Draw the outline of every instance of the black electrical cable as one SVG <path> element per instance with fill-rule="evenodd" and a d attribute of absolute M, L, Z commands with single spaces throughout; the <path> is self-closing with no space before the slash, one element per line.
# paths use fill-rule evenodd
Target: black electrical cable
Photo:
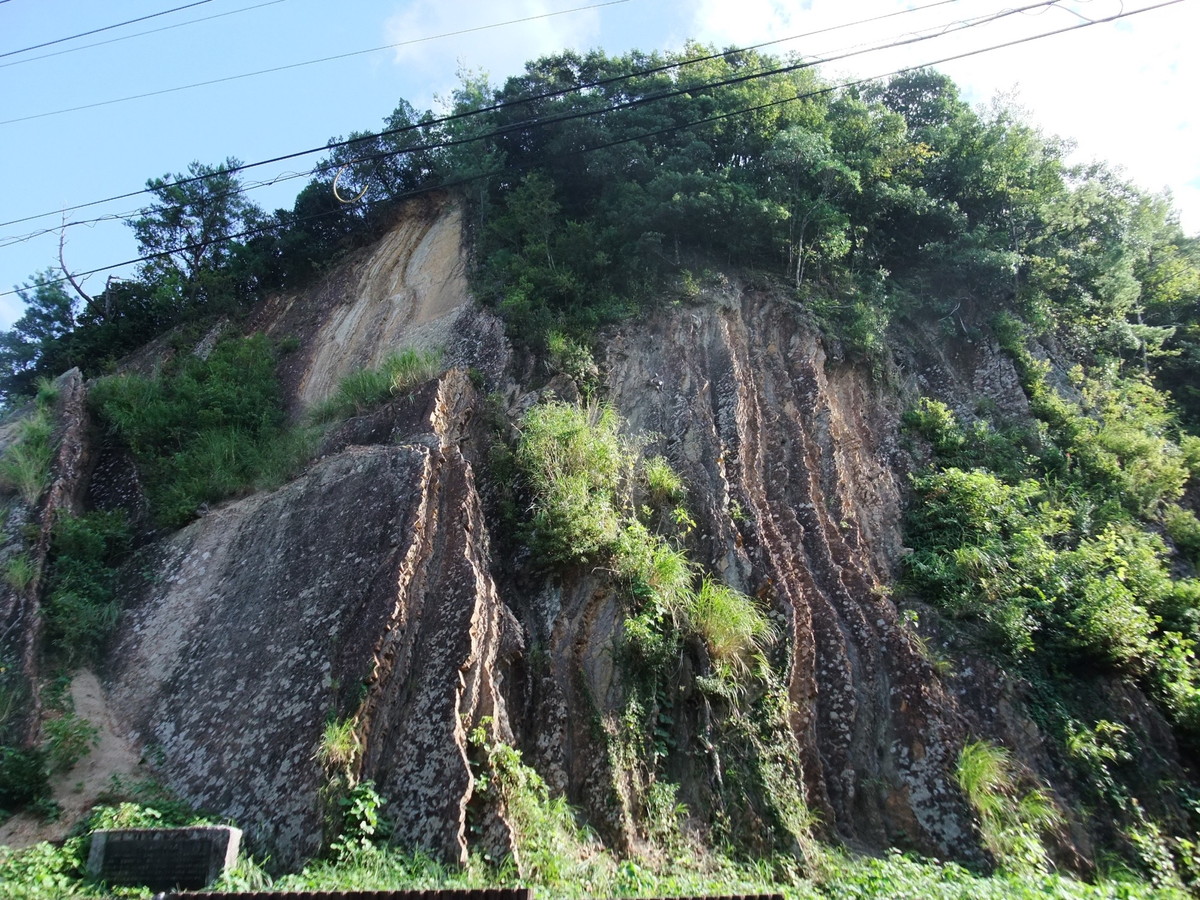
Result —
<path fill-rule="evenodd" d="M 0 126 L 15 124 L 80 111 L 104 107 L 112 105 L 250 78 L 383 51 L 431 40 L 471 33 L 492 28 L 538 20 L 571 13 L 627 3 L 631 0 L 607 0 L 598 3 L 526 17 L 489 25 L 463 29 L 423 38 L 413 39 L 396 43 L 309 60 L 168 88 L 66 108 L 34 114 L 0 121 Z"/>
<path fill-rule="evenodd" d="M 0 53 L 0 58 L 4 58 L 95 34 L 180 11 L 211 2 L 213 0 L 195 0 L 195 2 L 159 12 L 65 37 L 19 49 Z"/>
<path fill-rule="evenodd" d="M 1023 44 L 1179 4 L 1185 0 L 1165 0 L 1157 4 L 1082 23 L 932 60 L 809 92 L 752 107 L 612 141 L 563 154 L 555 158 L 565 158 L 706 124 L 821 95 L 905 73 Z M 273 226 L 253 228 L 218 239 L 188 244 L 73 274 L 73 278 L 81 278 L 107 271 L 167 257 L 174 253 L 203 249 L 214 244 L 238 240 L 268 233 Z M 426 186 L 396 195 L 392 200 L 401 200 L 454 187 L 528 167 L 513 164 L 502 170 L 483 173 L 431 186 Z M 312 221 L 338 212 L 334 210 L 299 218 L 296 222 Z M 68 277 L 43 282 L 50 285 L 65 283 Z M 18 289 L 0 293 L 1 298 L 19 293 Z"/>
<path fill-rule="evenodd" d="M 741 48 L 730 48 L 718 53 L 692 58 L 526 97 L 478 108 L 433 119 L 413 125 L 377 132 L 367 136 L 329 143 L 317 147 L 285 154 L 216 171 L 209 174 L 185 178 L 169 183 L 168 187 L 187 184 L 207 178 L 230 174 L 369 141 L 402 133 L 410 130 L 444 124 L 522 104 L 531 103 L 608 85 L 722 58 L 730 53 L 744 53 L 781 43 L 866 24 L 904 14 L 921 11 L 961 1 L 957 0 L 938 0 L 928 4 L 756 44 Z M 146 194 L 151 191 L 145 188 L 138 190 L 0 223 L 0 228 Z M 1046 0 L 1052 3 L 1062 0 Z M 876 49 L 888 49 L 884 46 Z"/>
<path fill-rule="evenodd" d="M 79 46 L 55 51 L 24 59 L 14 60 L 0 64 L 0 68 L 15 66 L 107 45 L 145 36 L 231 16 L 265 7 L 287 2 L 287 0 L 267 0 L 253 5 L 225 12 L 151 29 Z M 1 3 L 9 0 L 0 0 Z"/>

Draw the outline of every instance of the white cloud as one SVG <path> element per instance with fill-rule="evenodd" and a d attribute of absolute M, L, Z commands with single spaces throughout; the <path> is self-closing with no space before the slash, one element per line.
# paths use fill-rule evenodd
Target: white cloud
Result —
<path fill-rule="evenodd" d="M 477 0 L 450 3 L 440 0 L 415 0 L 407 3 L 384 24 L 388 43 L 410 42 L 396 48 L 395 61 L 407 82 L 441 85 L 436 90 L 443 94 L 455 85 L 446 79 L 446 60 L 456 59 L 459 67 L 471 72 L 485 71 L 493 84 L 501 83 L 507 76 L 521 72 L 526 61 L 567 48 L 587 49 L 599 42 L 600 18 L 598 9 L 571 11 L 588 3 L 552 2 L 545 0 L 504 0 L 500 3 Z"/>
<path fill-rule="evenodd" d="M 1079 159 L 1103 159 L 1123 167 L 1131 178 L 1151 192 L 1170 187 L 1188 232 L 1200 231 L 1200 155 L 1195 152 L 1200 131 L 1194 96 L 1200 85 L 1200 60 L 1189 45 L 1200 32 L 1200 6 L 1182 3 L 1112 23 L 1106 23 L 939 65 L 958 82 L 968 99 L 980 103 L 1016 88 L 1018 101 L 1044 131 L 1075 140 Z M 702 0 L 693 7 L 692 30 L 699 39 L 721 44 L 749 44 L 803 33 L 811 36 L 774 48 L 823 58 L 853 49 L 924 34 L 939 34 L 943 26 L 1014 7 L 976 0 L 903 13 L 875 22 L 818 34 L 812 32 L 905 10 L 915 5 L 894 0 L 862 0 L 851 5 L 835 0 L 815 0 L 803 5 L 772 0 Z M 1151 5 L 1144 0 L 1137 7 L 1117 0 L 1064 3 L 1037 13 L 1015 14 L 896 49 L 840 60 L 826 68 L 826 77 L 874 75 L 1081 23 L 1083 15 L 1093 20 Z"/>

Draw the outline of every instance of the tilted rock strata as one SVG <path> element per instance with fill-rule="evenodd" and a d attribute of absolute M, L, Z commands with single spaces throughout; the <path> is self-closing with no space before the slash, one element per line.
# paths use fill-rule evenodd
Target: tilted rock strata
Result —
<path fill-rule="evenodd" d="M 498 709 L 494 661 L 501 645 L 502 610 L 491 582 L 471 469 L 457 449 L 430 432 L 395 446 L 350 447 L 319 462 L 300 478 L 272 494 L 258 495 L 215 511 L 164 542 L 145 592 L 123 618 L 109 682 L 113 705 L 175 791 L 194 804 L 232 817 L 281 863 L 294 863 L 318 850 L 322 829 L 319 793 L 325 777 L 314 757 L 327 720 L 355 716 L 365 748 L 360 775 L 375 779 L 387 796 L 399 839 L 456 860 L 464 854 L 465 805 L 472 786 L 466 755 L 466 728 Z"/>

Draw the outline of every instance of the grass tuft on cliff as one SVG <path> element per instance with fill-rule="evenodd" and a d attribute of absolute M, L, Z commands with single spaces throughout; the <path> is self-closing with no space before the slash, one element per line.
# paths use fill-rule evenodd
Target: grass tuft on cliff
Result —
<path fill-rule="evenodd" d="M 359 370 L 343 378 L 332 396 L 312 410 L 312 417 L 315 422 L 326 423 L 363 414 L 394 396 L 401 394 L 434 377 L 442 371 L 442 356 L 440 350 L 422 350 L 408 348 L 389 355 L 378 368 Z"/>

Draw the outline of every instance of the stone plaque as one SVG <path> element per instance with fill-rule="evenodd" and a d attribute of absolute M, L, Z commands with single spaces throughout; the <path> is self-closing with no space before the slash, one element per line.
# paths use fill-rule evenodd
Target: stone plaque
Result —
<path fill-rule="evenodd" d="M 146 886 L 155 891 L 202 888 L 212 883 L 235 864 L 242 833 L 239 829 L 226 826 L 195 826 L 183 828 L 104 830 L 93 831 L 87 866 L 88 874 L 114 885 Z"/>

